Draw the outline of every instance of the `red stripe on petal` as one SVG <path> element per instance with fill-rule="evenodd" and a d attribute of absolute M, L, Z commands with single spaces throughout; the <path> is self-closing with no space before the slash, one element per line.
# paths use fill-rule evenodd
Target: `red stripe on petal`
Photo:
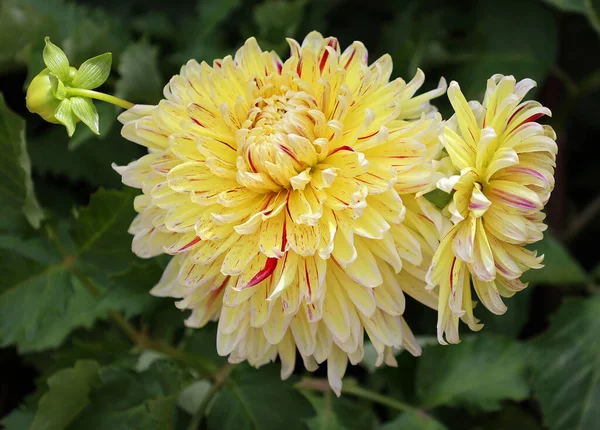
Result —
<path fill-rule="evenodd" d="M 250 281 L 244 288 L 249 288 L 254 286 L 258 284 L 267 278 L 272 275 L 277 265 L 277 259 L 272 257 L 267 258 L 264 268 L 259 271 Z"/>
<path fill-rule="evenodd" d="M 329 52 L 326 48 L 321 59 L 319 67 L 320 69 L 321 75 L 323 71 L 326 64 L 327 60 L 329 56 Z"/>
<path fill-rule="evenodd" d="M 302 164 L 293 153 L 292 151 L 283 145 L 278 145 L 279 148 L 285 153 L 289 156 L 295 161 L 299 164 Z"/>
<path fill-rule="evenodd" d="M 449 280 L 450 282 L 451 293 L 454 298 L 455 296 L 455 287 L 453 281 L 453 274 L 454 268 L 456 261 L 456 257 L 454 257 L 451 267 Z"/>
<path fill-rule="evenodd" d="M 330 156 L 340 151 L 346 151 L 355 152 L 355 151 L 352 147 L 345 145 L 337 148 L 328 153 L 328 156 Z"/>
<path fill-rule="evenodd" d="M 197 237 L 183 247 L 178 250 L 177 252 L 182 252 L 199 242 L 202 239 L 199 237 Z"/>
<path fill-rule="evenodd" d="M 353 49 L 353 51 L 350 57 L 347 61 L 345 65 L 344 64 L 344 69 L 348 69 L 348 68 L 354 57 L 356 53 L 356 49 Z"/>

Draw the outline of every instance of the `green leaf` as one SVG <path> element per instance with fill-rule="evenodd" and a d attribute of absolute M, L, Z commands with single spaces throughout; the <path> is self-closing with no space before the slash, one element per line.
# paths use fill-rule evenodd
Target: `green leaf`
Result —
<path fill-rule="evenodd" d="M 198 380 L 186 387 L 181 393 L 178 399 L 178 406 L 190 415 L 194 415 L 210 390 L 211 386 L 212 386 L 210 382 L 206 380 Z"/>
<path fill-rule="evenodd" d="M 131 101 L 138 104 L 145 103 L 153 104 L 160 100 L 164 83 L 158 65 L 158 49 L 145 41 L 141 41 L 136 43 L 129 45 L 121 57 L 118 69 L 120 77 L 116 84 L 116 95 L 121 98 Z"/>
<path fill-rule="evenodd" d="M 231 430 L 257 429 L 266 430 L 280 430 L 283 422 L 287 430 L 305 429 L 304 420 L 310 418 L 314 413 L 310 404 L 301 394 L 294 389 L 294 377 L 282 382 L 280 379 L 278 366 L 272 365 L 267 365 L 257 370 L 253 369 L 246 365 L 238 365 L 233 372 L 210 408 L 207 421 L 208 429 Z"/>
<path fill-rule="evenodd" d="M 216 364 L 223 364 L 227 362 L 227 358 L 219 355 L 216 348 L 217 330 L 217 323 L 208 323 L 207 325 L 201 328 L 193 330 L 191 335 L 186 340 L 184 349 L 189 353 L 196 355 Z"/>
<path fill-rule="evenodd" d="M 476 99 L 481 100 L 486 87 L 487 79 L 497 73 L 514 76 L 519 79 L 527 77 L 532 78 L 542 85 L 547 75 L 557 58 L 557 30 L 556 19 L 552 11 L 540 3 L 517 0 L 508 0 L 500 3 L 495 0 L 483 0 L 478 2 L 474 11 L 472 33 L 463 46 L 464 51 L 455 53 L 455 58 L 465 60 L 448 75 L 458 81 L 468 100 Z"/>
<path fill-rule="evenodd" d="M 0 422 L 5 430 L 18 430 L 29 429 L 33 422 L 34 416 L 34 412 L 28 409 L 15 409 L 2 419 Z"/>
<path fill-rule="evenodd" d="M 422 407 L 428 409 L 438 406 L 460 406 L 490 411 L 499 409 L 503 399 L 521 400 L 527 397 L 528 389 L 524 373 L 526 364 L 522 352 L 522 347 L 517 341 L 496 337 L 479 335 L 472 338 L 463 340 L 460 344 L 448 346 L 437 345 L 425 348 L 418 365 L 416 386 Z"/>
<path fill-rule="evenodd" d="M 95 106 L 91 100 L 87 98 L 79 97 L 70 98 L 72 110 L 75 115 L 91 130 L 94 134 L 99 135 L 99 116 Z"/>
<path fill-rule="evenodd" d="M 2 212 L 0 219 L 0 231 L 7 231 L 15 232 L 25 219 L 34 227 L 38 228 L 43 218 L 43 213 L 36 199 L 31 178 L 31 166 L 25 138 L 25 122 L 16 114 L 8 108 L 1 93 L 0 96 L 0 151 L 2 155 L 0 159 L 0 205 Z"/>
<path fill-rule="evenodd" d="M 71 84 L 72 87 L 83 89 L 93 89 L 98 87 L 106 81 L 110 73 L 112 61 L 112 53 L 105 53 L 86 60 L 81 66 L 80 66 Z"/>
<path fill-rule="evenodd" d="M 20 352 L 38 351 L 59 346 L 74 328 L 84 326 L 89 327 L 97 317 L 95 310 L 97 303 L 96 299 L 78 283 L 74 283 L 71 275 L 60 256 L 56 255 L 53 264 L 41 264 L 37 261 L 3 250 L 0 254 L 0 270 L 4 273 L 0 280 L 0 346 L 16 345 Z"/>
<path fill-rule="evenodd" d="M 131 236 L 126 232 L 134 217 L 133 200 L 138 191 L 130 189 L 125 189 L 121 191 L 100 189 L 91 197 L 89 206 L 81 209 L 79 217 L 74 224 L 71 230 L 71 234 L 78 248 L 78 263 L 84 265 L 84 270 L 88 270 L 92 273 L 100 272 L 107 275 L 111 273 L 120 272 L 130 267 L 137 259 L 131 251 Z"/>
<path fill-rule="evenodd" d="M 93 361 L 78 361 L 73 368 L 61 370 L 50 377 L 47 382 L 49 387 L 48 392 L 42 396 L 39 402 L 39 406 L 30 430 L 62 430 L 73 421 L 76 417 L 90 402 L 89 396 L 91 387 L 99 383 L 98 373 L 99 365 Z"/>
<path fill-rule="evenodd" d="M 595 281 L 596 281 L 600 280 L 600 264 L 597 264 L 592 271 L 592 275 Z"/>
<path fill-rule="evenodd" d="M 421 414 L 417 412 L 404 412 L 397 418 L 389 422 L 383 424 L 380 428 L 380 430 L 447 430 L 447 427 L 433 418 L 425 414 Z"/>
<path fill-rule="evenodd" d="M 136 351 L 132 349 L 131 341 L 123 335 L 122 331 L 114 325 L 96 325 L 90 330 L 80 330 L 73 333 L 65 344 L 51 353 L 43 352 L 27 355 L 27 361 L 35 366 L 41 378 L 46 378 L 64 368 L 71 367 L 79 360 L 93 360 L 102 366 L 106 365 L 134 367 L 139 358 Z"/>
<path fill-rule="evenodd" d="M 531 342 L 532 349 L 531 364 L 534 370 L 533 385 L 535 396 L 541 404 L 545 425 L 552 430 L 581 430 L 597 428 L 600 417 L 600 347 L 600 295 L 584 299 L 567 299 L 552 320 L 548 331 L 540 337 Z"/>
<path fill-rule="evenodd" d="M 165 39 L 173 39 L 175 36 L 178 30 L 168 17 L 159 12 L 150 12 L 145 14 L 132 17 L 131 25 L 134 30 L 139 33 L 148 36 Z"/>
<path fill-rule="evenodd" d="M 48 69 L 58 77 L 63 83 L 69 81 L 69 62 L 67 57 L 63 50 L 51 42 L 49 37 L 45 37 L 45 47 L 43 51 L 43 60 Z"/>
<path fill-rule="evenodd" d="M 596 32 L 600 33 L 600 0 L 583 0 L 585 8 L 586 13 L 589 21 L 592 26 L 596 31 Z"/>
<path fill-rule="evenodd" d="M 444 209 L 452 199 L 452 194 L 447 193 L 444 191 L 438 189 L 434 189 L 436 190 L 431 191 L 424 195 L 426 199 L 440 209 Z"/>
<path fill-rule="evenodd" d="M 492 333 L 504 335 L 514 338 L 518 337 L 528 320 L 530 307 L 531 296 L 536 286 L 532 285 L 510 298 L 502 298 L 508 309 L 503 315 L 496 315 L 482 308 L 476 307 L 475 314 L 484 325 L 484 329 L 485 333 Z"/>
<path fill-rule="evenodd" d="M 585 4 L 585 0 L 543 0 L 547 3 L 553 6 L 562 11 L 569 12 L 582 13 L 586 13 Z"/>
<path fill-rule="evenodd" d="M 529 270 L 520 278 L 525 282 L 540 284 L 556 285 L 573 284 L 584 284 L 589 282 L 589 278 L 585 271 L 577 261 L 572 257 L 564 246 L 548 232 L 546 232 L 543 239 L 535 244 L 531 245 L 530 248 L 537 250 L 538 255 L 544 255 L 544 268 L 536 270 Z"/>
<path fill-rule="evenodd" d="M 221 22 L 235 9 L 240 6 L 242 0 L 223 0 L 218 2 L 210 0 L 198 0 L 199 25 L 198 25 L 200 33 L 199 36 L 203 38 L 207 37 L 214 29 L 218 27 Z"/>
<path fill-rule="evenodd" d="M 29 138 L 29 146 L 33 166 L 40 175 L 47 175 L 76 183 L 80 182 L 93 188 L 103 187 L 122 188 L 121 178 L 111 167 L 112 162 L 123 165 L 142 156 L 145 148 L 123 140 L 120 134 L 120 127 L 113 126 L 109 133 L 97 137 L 86 127 L 79 127 L 72 139 L 76 139 L 81 131 L 89 133 L 89 136 L 103 140 L 87 145 L 83 145 L 75 151 L 70 151 L 68 145 L 69 139 L 62 129 L 57 127 L 46 128 L 42 134 Z M 103 105 L 113 108 L 113 106 L 106 104 L 99 104 L 101 134 L 102 128 L 106 123 L 103 119 Z M 114 120 L 114 108 L 112 113 Z"/>
<path fill-rule="evenodd" d="M 347 397 L 343 396 L 339 398 L 334 396 L 332 392 L 325 393 L 323 397 L 312 392 L 303 391 L 303 395 L 309 400 L 317 415 L 305 421 L 311 430 L 359 430 L 376 428 L 377 423 L 377 419 L 372 409 L 369 404 L 360 404 Z M 356 410 L 360 410 L 360 414 L 356 414 Z"/>
<path fill-rule="evenodd" d="M 332 402 L 332 396 L 331 392 L 327 392 L 323 397 L 314 395 L 306 395 L 316 412 L 316 416 L 306 421 L 310 430 L 347 430 L 347 428 L 342 425 L 338 419 L 334 410 Z"/>
<path fill-rule="evenodd" d="M 163 272 L 159 266 L 153 262 L 144 265 L 136 263 L 124 271 L 110 276 L 110 281 L 107 292 L 102 298 L 99 306 L 111 310 L 119 310 L 128 318 L 139 315 L 157 308 L 161 300 L 149 294 L 150 289 L 158 282 Z"/>
<path fill-rule="evenodd" d="M 172 428 L 171 424 L 178 396 L 182 389 L 190 378 L 189 374 L 173 363 L 165 360 L 160 360 L 152 363 L 149 369 L 140 373 L 114 367 L 102 369 L 100 373 L 101 385 L 91 393 L 91 402 L 72 424 L 71 428 L 75 429 L 98 430 L 165 429 Z"/>
<path fill-rule="evenodd" d="M 54 117 L 62 124 L 66 127 L 69 137 L 71 137 L 75 131 L 76 120 L 76 116 L 73 112 L 71 100 L 69 99 L 64 99 L 59 105 L 54 114 Z"/>
<path fill-rule="evenodd" d="M 297 29 L 302 19 L 307 0 L 295 0 L 289 1 L 276 0 L 259 3 L 253 10 L 253 18 L 259 33 L 259 38 L 263 49 L 268 49 L 281 50 L 286 46 L 285 37 L 294 37 Z"/>

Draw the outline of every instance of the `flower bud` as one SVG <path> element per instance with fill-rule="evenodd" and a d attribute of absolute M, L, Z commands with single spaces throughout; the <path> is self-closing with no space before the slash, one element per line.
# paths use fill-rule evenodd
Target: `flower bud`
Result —
<path fill-rule="evenodd" d="M 54 114 L 58 106 L 63 101 L 56 97 L 52 87 L 51 74 L 50 70 L 47 68 L 43 70 L 33 79 L 28 88 L 26 96 L 26 105 L 29 111 L 38 114 L 45 120 L 51 123 L 59 124 L 59 121 L 55 118 Z M 71 80 L 77 71 L 74 67 L 70 67 L 69 72 Z"/>

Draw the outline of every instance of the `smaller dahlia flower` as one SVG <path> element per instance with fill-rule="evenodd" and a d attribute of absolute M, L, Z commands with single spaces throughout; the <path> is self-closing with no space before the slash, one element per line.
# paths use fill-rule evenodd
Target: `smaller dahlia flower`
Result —
<path fill-rule="evenodd" d="M 501 314 L 507 311 L 501 297 L 510 297 L 527 286 L 518 279 L 527 270 L 541 267 L 542 257 L 523 246 L 541 240 L 546 227 L 543 221 L 545 216 L 541 211 L 548 200 L 554 185 L 553 175 L 557 151 L 556 136 L 552 127 L 535 122 L 551 112 L 536 101 L 521 101 L 536 83 L 528 78 L 517 83 L 512 76 L 494 75 L 488 82 L 483 104 L 466 101 L 456 81 L 450 84 L 447 94 L 456 114 L 446 123 L 441 137 L 442 143 L 458 173 L 438 182 L 438 188 L 454 195 L 446 210 L 454 226 L 445 234 L 434 256 L 427 275 L 428 287 L 439 292 L 437 330 L 439 343 L 455 343 L 459 342 L 458 323 L 460 318 L 473 330 L 479 330 L 482 326 L 474 316 L 471 286 L 485 307 L 495 314 Z"/>
<path fill-rule="evenodd" d="M 443 121 L 428 100 L 445 93 L 445 81 L 430 92 L 415 96 L 425 77 L 420 70 L 412 81 L 390 80 L 393 64 L 388 54 L 369 64 L 366 47 L 357 41 L 342 52 L 337 39 L 312 32 L 301 44 L 289 39 L 291 54 L 284 62 L 276 53 L 262 51 L 256 41 L 250 38 L 236 54 L 209 64 L 189 61 L 164 89 L 165 99 L 156 106 L 136 106 L 121 115 L 123 137 L 148 148 L 149 154 L 124 167 L 115 167 L 126 184 L 143 190 L 134 202 L 138 215 L 131 226 L 134 253 L 147 258 L 164 253 L 174 255 L 152 295 L 176 297 L 178 308 L 192 310 L 185 324 L 197 328 L 218 319 L 217 351 L 233 362 L 247 361 L 257 367 L 280 357 L 283 379 L 292 373 L 298 351 L 309 371 L 327 360 L 329 384 L 339 396 L 347 363 L 362 361 L 365 332 L 378 352 L 377 364 L 394 364 L 393 349 L 404 348 L 417 356 L 421 351 L 403 317 L 406 293 L 433 308 L 437 297 L 425 289 L 425 275 L 445 224 L 441 212 L 421 196 L 439 180 L 437 156 L 442 150 L 439 137 Z"/>

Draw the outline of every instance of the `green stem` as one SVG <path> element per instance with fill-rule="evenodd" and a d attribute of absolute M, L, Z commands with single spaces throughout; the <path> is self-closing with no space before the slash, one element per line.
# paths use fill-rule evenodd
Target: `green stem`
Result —
<path fill-rule="evenodd" d="M 346 382 L 342 389 L 342 393 L 351 395 L 401 411 L 406 411 L 414 412 L 424 415 L 423 411 L 408 404 L 402 402 L 395 399 L 369 390 L 360 386 Z M 296 384 L 296 388 L 305 389 L 326 393 L 331 390 L 327 381 L 328 380 L 316 378 L 306 378 Z"/>
<path fill-rule="evenodd" d="M 357 397 L 361 398 L 401 411 L 417 411 L 418 409 L 412 406 L 405 403 L 399 401 L 393 398 L 376 393 L 364 388 L 357 385 L 350 385 L 343 389 L 343 393 L 353 395 Z"/>
<path fill-rule="evenodd" d="M 188 430 L 196 430 L 200 428 L 204 416 L 212 400 L 226 382 L 228 377 L 234 366 L 233 364 L 227 363 L 221 368 L 219 372 L 214 375 L 213 379 L 214 383 L 207 394 L 205 395 L 193 416 L 188 427 Z"/>
<path fill-rule="evenodd" d="M 86 97 L 103 101 L 123 108 L 128 109 L 132 108 L 134 104 L 125 100 L 116 97 L 111 95 L 92 90 L 73 88 L 66 88 L 67 97 L 76 96 Z"/>

